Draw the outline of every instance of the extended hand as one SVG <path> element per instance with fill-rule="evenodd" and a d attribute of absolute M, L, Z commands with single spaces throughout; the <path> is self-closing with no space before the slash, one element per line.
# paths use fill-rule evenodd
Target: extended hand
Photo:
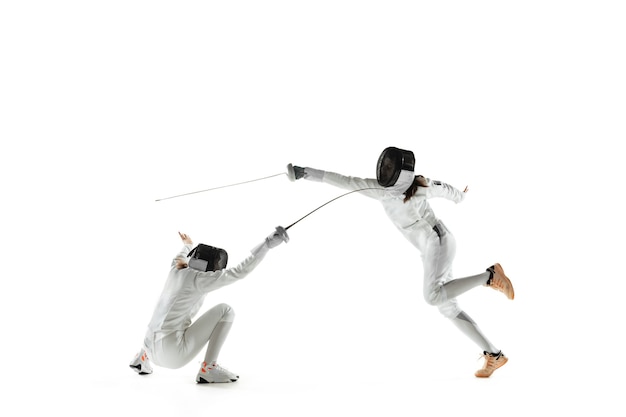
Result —
<path fill-rule="evenodd" d="M 186 234 L 179 232 L 178 233 L 180 237 L 183 242 L 183 243 L 187 244 L 192 245 L 193 243 L 192 239 Z"/>
<path fill-rule="evenodd" d="M 289 237 L 286 231 L 282 226 L 278 226 L 275 231 L 266 238 L 267 245 L 270 249 L 274 248 L 284 242 L 289 242 Z"/>
<path fill-rule="evenodd" d="M 305 177 L 305 169 L 301 167 L 297 166 L 292 165 L 294 164 L 289 163 L 287 166 L 287 174 L 290 181 L 294 181 L 302 178 Z"/>

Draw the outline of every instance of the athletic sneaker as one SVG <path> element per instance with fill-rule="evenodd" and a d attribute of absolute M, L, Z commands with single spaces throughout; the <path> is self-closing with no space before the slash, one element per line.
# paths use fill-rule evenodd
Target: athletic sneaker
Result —
<path fill-rule="evenodd" d="M 487 271 L 491 273 L 491 275 L 489 279 L 485 285 L 490 287 L 503 293 L 510 299 L 513 300 L 514 298 L 514 290 L 511 282 L 507 276 L 504 273 L 503 269 L 499 263 L 497 263 L 487 269 Z"/>
<path fill-rule="evenodd" d="M 200 384 L 207 383 L 225 383 L 236 382 L 239 378 L 239 376 L 218 365 L 215 363 L 208 367 L 206 362 L 203 362 L 201 368 L 196 377 L 196 382 Z"/>
<path fill-rule="evenodd" d="M 483 368 L 475 372 L 475 376 L 478 377 L 485 378 L 490 377 L 493 372 L 500 367 L 507 363 L 508 359 L 501 351 L 498 353 L 493 353 L 483 352 L 483 356 L 485 360 Z"/>
<path fill-rule="evenodd" d="M 136 356 L 134 360 L 129 365 L 134 371 L 141 375 L 151 374 L 153 371 L 150 361 L 144 349 L 142 349 Z"/>

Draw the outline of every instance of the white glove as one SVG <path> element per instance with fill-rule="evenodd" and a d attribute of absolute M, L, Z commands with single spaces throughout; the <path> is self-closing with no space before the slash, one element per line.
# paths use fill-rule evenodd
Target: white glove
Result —
<path fill-rule="evenodd" d="M 288 177 L 291 181 L 295 181 L 302 178 L 309 180 L 320 182 L 323 180 L 324 175 L 325 171 L 307 167 L 304 168 L 299 166 L 295 166 L 291 163 L 287 165 L 287 173 Z"/>
<path fill-rule="evenodd" d="M 289 241 L 289 237 L 286 231 L 286 229 L 279 225 L 273 233 L 266 237 L 264 241 L 251 250 L 252 254 L 256 256 L 260 255 L 262 252 L 266 252 L 270 249 L 275 248 L 285 241 L 285 243 Z"/>
<path fill-rule="evenodd" d="M 294 164 L 289 163 L 287 166 L 287 175 L 290 181 L 295 181 L 304 177 L 305 172 L 304 168 L 297 166 L 292 165 Z"/>
<path fill-rule="evenodd" d="M 286 230 L 281 226 L 277 226 L 275 231 L 270 235 L 266 238 L 266 242 L 269 248 L 274 248 L 284 242 L 286 243 L 290 240 Z"/>

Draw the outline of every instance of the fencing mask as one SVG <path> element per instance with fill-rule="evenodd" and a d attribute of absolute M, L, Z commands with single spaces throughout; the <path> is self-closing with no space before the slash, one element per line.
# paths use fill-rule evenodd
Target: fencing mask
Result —
<path fill-rule="evenodd" d="M 215 271 L 223 269 L 226 267 L 228 260 L 228 253 L 223 249 L 203 244 L 198 244 L 195 248 L 191 250 L 188 256 L 190 257 L 188 264 L 190 268 L 204 272 L 209 271 Z"/>
<path fill-rule="evenodd" d="M 380 186 L 387 187 L 395 186 L 403 171 L 408 171 L 403 175 L 410 177 L 412 182 L 415 160 L 414 155 L 412 151 L 405 150 L 394 147 L 387 147 L 381 154 L 378 160 L 377 167 L 377 179 Z"/>

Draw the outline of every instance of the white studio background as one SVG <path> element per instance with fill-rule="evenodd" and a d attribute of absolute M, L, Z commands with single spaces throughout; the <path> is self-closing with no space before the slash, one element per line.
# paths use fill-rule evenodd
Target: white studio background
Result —
<path fill-rule="evenodd" d="M 7 1 L 0 5 L 0 115 L 2 194 L 2 365 L 4 382 L 3 415 L 30 415 L 37 410 L 96 415 L 119 412 L 176 415 L 186 412 L 291 415 L 371 415 L 478 412 L 484 415 L 528 415 L 536 410 L 624 415 L 621 393 L 624 272 L 621 263 L 624 230 L 622 189 L 626 107 L 625 8 L 619 1 L 434 2 L 414 1 L 277 1 L 130 1 Z M 235 308 L 238 317 L 220 358 L 224 365 L 242 375 L 237 385 L 204 387 L 193 383 L 198 362 L 176 371 L 157 368 L 153 375 L 141 379 L 126 366 L 137 350 L 172 257 L 181 246 L 177 231 L 228 250 L 232 266 L 278 225 L 287 226 L 344 191 L 308 181 L 290 182 L 283 176 L 163 201 L 157 199 L 283 173 L 288 163 L 371 178 L 379 153 L 388 145 L 414 150 L 419 173 L 471 191 L 460 206 L 441 199 L 431 204 L 457 237 L 456 275 L 472 275 L 499 261 L 515 283 L 516 301 L 480 287 L 458 300 L 511 361 L 487 381 L 474 378 L 479 351 L 422 299 L 420 255 L 391 227 L 378 203 L 357 195 L 346 196 L 319 210 L 290 229 L 291 242 L 273 250 L 250 278 L 207 296 L 206 307 L 225 301 Z"/>

